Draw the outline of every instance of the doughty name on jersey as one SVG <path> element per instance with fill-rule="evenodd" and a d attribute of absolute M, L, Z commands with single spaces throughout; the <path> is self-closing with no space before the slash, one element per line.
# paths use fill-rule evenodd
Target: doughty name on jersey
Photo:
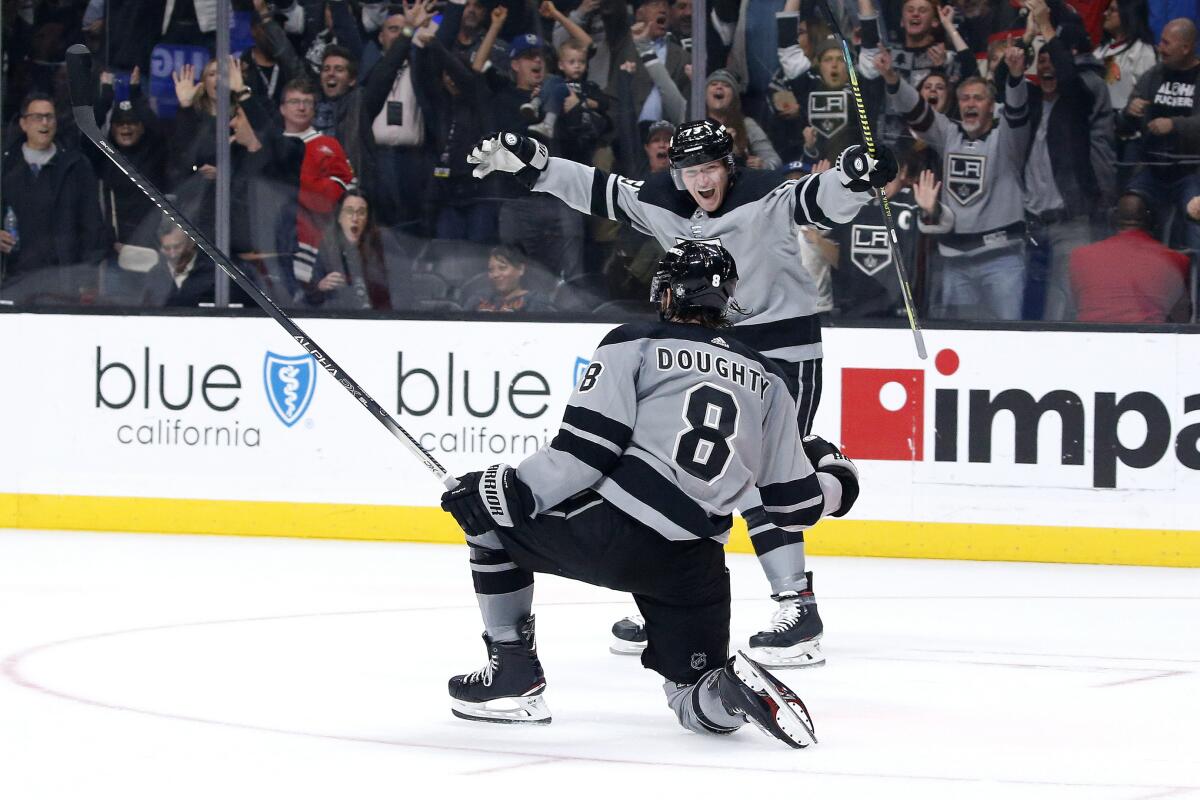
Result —
<path fill-rule="evenodd" d="M 757 393 L 763 400 L 771 383 L 761 371 L 738 360 L 714 354 L 698 349 L 671 348 L 660 346 L 656 348 L 657 369 L 664 372 L 677 369 L 705 374 L 714 374 Z"/>

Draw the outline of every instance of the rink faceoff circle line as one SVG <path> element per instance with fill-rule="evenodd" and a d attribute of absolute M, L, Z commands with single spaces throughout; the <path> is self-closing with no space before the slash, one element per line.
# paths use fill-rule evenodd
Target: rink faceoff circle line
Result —
<path fill-rule="evenodd" d="M 741 771 L 745 772 L 791 774 L 802 770 L 806 774 L 838 778 L 880 779 L 972 784 L 976 783 L 1047 787 L 1158 790 L 1169 793 L 1197 791 L 1200 787 L 1164 784 L 1102 783 L 886 773 L 872 773 L 809 769 L 800 764 L 791 769 L 681 761 L 665 761 L 529 751 L 514 749 L 416 742 L 403 740 L 324 733 L 215 719 L 106 702 L 43 685 L 23 674 L 21 663 L 32 656 L 86 642 L 161 631 L 315 618 L 474 610 L 475 604 L 321 612 L 200 621 L 140 627 L 83 635 L 35 645 L 9 655 L 0 665 L 0 674 L 19 687 L 52 697 L 92 707 L 164 719 L 256 732 L 346 742 L 438 751 L 461 752 L 534 759 L 530 763 L 518 766 L 535 767 L 542 764 L 571 762 Z M 902 596 L 828 597 L 832 600 L 1020 600 L 1199 600 L 1195 597 L 1030 596 L 1015 598 L 1011 595 L 979 596 Z M 541 607 L 629 605 L 627 600 L 607 601 L 566 601 L 537 603 Z M 1022 655 L 1047 657 L 1092 658 L 1097 656 L 990 652 L 994 655 Z M 753 602 L 759 598 L 734 598 L 733 603 Z M 965 650 L 932 652 L 973 653 Z M 1174 659 L 1160 659 L 1166 661 L 1197 662 Z M 496 772 L 514 767 L 498 766 Z M 1161 660 L 1124 658 L 1123 660 Z"/>

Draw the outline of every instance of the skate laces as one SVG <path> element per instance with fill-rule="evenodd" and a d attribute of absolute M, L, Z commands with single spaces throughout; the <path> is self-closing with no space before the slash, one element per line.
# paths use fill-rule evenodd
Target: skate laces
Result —
<path fill-rule="evenodd" d="M 793 593 L 785 593 L 777 596 L 779 606 L 772 618 L 770 628 L 771 632 L 783 632 L 789 630 L 797 624 L 804 615 L 800 595 Z"/>
<path fill-rule="evenodd" d="M 494 674 L 499 666 L 499 655 L 493 654 L 483 668 L 471 673 L 464 678 L 464 683 L 469 684 L 481 683 L 485 686 L 491 686 Z"/>

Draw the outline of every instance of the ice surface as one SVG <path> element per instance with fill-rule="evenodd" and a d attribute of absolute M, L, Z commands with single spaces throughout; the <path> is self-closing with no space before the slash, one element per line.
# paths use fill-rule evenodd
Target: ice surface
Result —
<path fill-rule="evenodd" d="M 484 656 L 464 548 L 413 544 L 3 530 L 0 546 L 0 798 L 35 798 L 396 798 L 434 794 L 463 782 L 498 796 L 711 797 L 713 792 L 752 792 L 754 798 L 1070 798 L 1138 800 L 1200 797 L 1200 571 L 1145 568 L 838 558 L 810 559 L 826 632 L 827 668 L 779 672 L 808 703 L 821 744 L 793 752 L 749 726 L 731 737 L 702 737 L 682 730 L 667 707 L 658 678 L 633 659 L 607 653 L 609 625 L 633 607 L 618 594 L 539 575 L 535 608 L 553 725 L 523 727 L 465 722 L 450 716 L 444 683 L 451 674 L 481 667 Z M 773 610 L 762 573 L 751 556 L 731 555 L 735 645 L 763 625 Z"/>

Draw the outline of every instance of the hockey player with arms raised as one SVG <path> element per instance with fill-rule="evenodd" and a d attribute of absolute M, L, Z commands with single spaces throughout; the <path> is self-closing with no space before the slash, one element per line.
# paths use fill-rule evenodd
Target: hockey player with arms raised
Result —
<path fill-rule="evenodd" d="M 450 679 L 453 714 L 470 720 L 549 723 L 545 677 L 536 653 L 532 612 L 533 572 L 554 574 L 632 594 L 645 620 L 648 640 L 641 663 L 663 676 L 668 702 L 685 728 L 700 733 L 731 733 L 749 720 L 794 748 L 817 741 L 804 703 L 759 663 L 740 652 L 729 659 L 730 590 L 724 555 L 735 503 L 751 485 L 760 490 L 766 512 L 781 530 L 799 532 L 828 514 L 845 515 L 858 495 L 857 469 L 834 446 L 815 436 L 802 440 L 795 428 L 796 404 L 777 365 L 727 335 L 726 316 L 738 274 L 733 258 L 720 246 L 688 241 L 668 250 L 656 272 L 651 297 L 664 321 L 621 325 L 604 337 L 566 408 L 560 430 L 552 442 L 514 468 L 501 464 L 462 476 L 441 502 L 467 534 L 475 590 L 485 623 L 489 661 L 482 670 Z"/>
<path fill-rule="evenodd" d="M 822 350 L 814 280 L 802 263 L 796 229 L 803 224 L 826 230 L 853 219 L 876 187 L 882 187 L 896 176 L 897 166 L 891 151 L 880 147 L 878 161 L 869 157 L 864 147 L 852 146 L 842 152 L 833 170 L 780 183 L 778 173 L 735 168 L 731 138 L 724 127 L 708 119 L 681 124 L 669 148 L 670 172 L 652 175 L 643 183 L 549 155 L 535 140 L 508 133 L 483 139 L 468 158 L 480 179 L 495 171 L 512 173 L 534 191 L 553 194 L 578 211 L 617 220 L 656 238 L 665 250 L 680 242 L 699 241 L 720 244 L 741 264 L 742 279 L 737 293 L 740 312 L 732 317 L 730 335 L 774 361 L 783 372 L 788 389 L 797 403 L 796 423 L 801 433 L 809 433 L 820 395 Z M 805 562 L 803 533 L 774 526 L 751 485 L 748 496 L 738 503 L 778 608 L 770 626 L 749 640 L 755 659 L 776 666 L 817 666 L 825 662 L 818 645 L 823 629 Z M 647 631 L 635 616 L 614 624 L 614 652 L 636 653 L 645 647 Z"/>

